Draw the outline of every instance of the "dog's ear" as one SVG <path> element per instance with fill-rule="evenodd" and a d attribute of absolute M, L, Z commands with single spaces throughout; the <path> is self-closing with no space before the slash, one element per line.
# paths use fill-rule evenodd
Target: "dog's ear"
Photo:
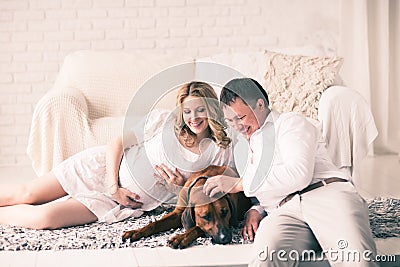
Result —
<path fill-rule="evenodd" d="M 191 206 L 187 207 L 186 207 L 183 213 L 182 212 L 181 220 L 183 227 L 187 230 L 195 226 L 194 209 L 194 207 L 189 207 Z"/>
<path fill-rule="evenodd" d="M 237 210 L 235 205 L 234 205 L 232 200 L 229 194 L 228 195 L 227 193 L 226 198 L 228 202 L 231 213 L 230 224 L 232 226 L 236 226 L 238 225 L 237 214 Z"/>

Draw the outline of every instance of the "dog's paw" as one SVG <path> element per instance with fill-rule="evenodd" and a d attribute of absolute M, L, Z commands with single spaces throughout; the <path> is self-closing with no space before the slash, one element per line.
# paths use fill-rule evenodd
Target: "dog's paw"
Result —
<path fill-rule="evenodd" d="M 178 234 L 174 236 L 173 236 L 168 240 L 168 244 L 171 248 L 178 249 L 183 249 L 188 247 L 192 241 L 187 238 L 187 235 L 183 234 Z"/>
<path fill-rule="evenodd" d="M 139 240 L 142 236 L 138 230 L 130 230 L 132 231 L 127 231 L 123 233 L 122 238 L 123 241 L 125 241 L 129 239 L 130 239 L 131 242 Z"/>

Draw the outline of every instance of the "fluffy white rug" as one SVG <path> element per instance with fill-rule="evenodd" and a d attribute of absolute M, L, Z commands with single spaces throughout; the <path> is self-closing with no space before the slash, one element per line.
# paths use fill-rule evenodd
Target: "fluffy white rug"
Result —
<path fill-rule="evenodd" d="M 55 230 L 34 230 L 17 227 L 12 227 L 4 225 L 0 225 L 0 250 L 9 250 L 13 251 L 26 250 L 36 251 L 41 250 L 85 249 L 108 249 L 132 247 L 152 247 L 167 246 L 167 240 L 171 235 L 184 232 L 182 229 L 172 230 L 147 238 L 134 242 L 122 242 L 121 235 L 126 230 L 136 229 L 142 227 L 151 222 L 160 218 L 173 209 L 160 207 L 153 211 L 149 212 L 138 218 L 132 218 L 114 224 L 97 223 Z M 374 237 L 380 238 L 395 237 L 400 237 L 400 199 L 384 198 L 376 198 L 368 201 L 370 212 L 370 223 Z M 241 225 L 233 230 L 233 237 L 232 244 L 240 244 L 246 242 L 238 235 Z M 209 238 L 199 238 L 191 245 L 214 245 Z"/>

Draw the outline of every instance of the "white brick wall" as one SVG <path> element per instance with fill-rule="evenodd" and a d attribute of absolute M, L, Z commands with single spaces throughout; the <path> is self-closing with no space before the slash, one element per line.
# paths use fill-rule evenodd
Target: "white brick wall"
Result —
<path fill-rule="evenodd" d="M 272 46 L 293 46 L 324 42 L 321 38 L 337 40 L 339 32 L 339 0 L 105 0 L 0 0 L 0 165 L 17 164 L 31 164 L 25 153 L 33 109 L 40 97 L 51 88 L 64 57 L 71 51 L 82 49 L 111 50 L 162 50 L 175 51 L 179 53 L 187 53 L 190 57 L 206 56 L 214 53 L 231 51 L 256 50 Z"/>

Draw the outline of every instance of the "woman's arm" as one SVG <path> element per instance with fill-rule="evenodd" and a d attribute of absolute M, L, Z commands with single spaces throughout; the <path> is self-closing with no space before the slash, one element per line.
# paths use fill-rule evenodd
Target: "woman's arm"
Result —
<path fill-rule="evenodd" d="M 119 170 L 121 161 L 123 156 L 124 148 L 128 147 L 135 143 L 136 139 L 133 133 L 132 134 L 128 134 L 124 137 L 120 136 L 110 141 L 107 147 L 106 158 L 106 167 L 107 173 L 106 175 L 107 193 L 111 195 L 113 199 L 123 206 L 134 208 L 138 208 L 142 206 L 142 203 L 138 202 L 139 196 L 133 193 L 126 189 L 120 187 L 119 182 Z"/>
<path fill-rule="evenodd" d="M 109 142 L 107 146 L 106 161 L 107 178 L 107 182 L 108 194 L 109 192 L 111 196 L 112 195 L 118 190 L 119 186 L 119 179 L 118 175 L 119 171 L 119 166 L 122 159 L 123 154 L 122 137 L 117 137 Z"/>

